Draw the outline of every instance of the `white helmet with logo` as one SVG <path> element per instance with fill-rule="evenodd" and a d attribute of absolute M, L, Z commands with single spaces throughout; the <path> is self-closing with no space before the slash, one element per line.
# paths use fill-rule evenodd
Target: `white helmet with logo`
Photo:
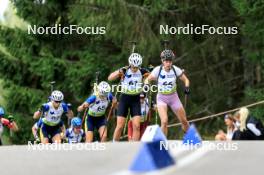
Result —
<path fill-rule="evenodd" d="M 99 95 L 101 95 L 105 96 L 111 91 L 111 87 L 110 86 L 106 81 L 103 81 L 99 83 L 98 87 L 98 91 Z"/>
<path fill-rule="evenodd" d="M 142 56 L 140 54 L 136 53 L 132 53 L 129 57 L 128 62 L 129 60 L 129 64 L 135 67 L 140 67 L 142 63 Z"/>
<path fill-rule="evenodd" d="M 56 90 L 52 92 L 51 96 L 51 100 L 54 101 L 62 101 L 64 98 L 64 96 L 62 92 L 58 90 Z"/>

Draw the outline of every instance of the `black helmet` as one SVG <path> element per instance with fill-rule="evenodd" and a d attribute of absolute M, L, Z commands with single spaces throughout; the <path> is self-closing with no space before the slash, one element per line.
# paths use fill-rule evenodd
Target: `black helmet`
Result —
<path fill-rule="evenodd" d="M 161 59 L 164 60 L 170 60 L 170 61 L 174 59 L 175 57 L 175 56 L 172 50 L 166 49 L 162 51 L 160 55 Z"/>

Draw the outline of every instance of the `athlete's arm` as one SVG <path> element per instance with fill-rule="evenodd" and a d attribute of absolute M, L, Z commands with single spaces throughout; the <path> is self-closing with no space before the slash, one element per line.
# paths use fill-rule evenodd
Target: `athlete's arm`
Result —
<path fill-rule="evenodd" d="M 91 96 L 88 98 L 87 98 L 85 102 L 77 108 L 78 113 L 79 112 L 83 112 L 82 111 L 90 106 L 90 104 L 94 103 L 96 101 L 96 97 L 97 96 L 93 95 Z"/>
<path fill-rule="evenodd" d="M 122 77 L 122 75 L 124 75 L 127 69 L 127 67 L 122 67 L 124 68 L 121 68 L 115 71 L 108 76 L 108 81 L 113 81 L 117 79 Z"/>
<path fill-rule="evenodd" d="M 122 73 L 121 74 L 120 70 L 117 70 L 115 71 L 108 76 L 108 81 L 112 81 L 115 80 L 120 77 Z"/>
<path fill-rule="evenodd" d="M 76 111 L 81 112 L 85 109 L 89 107 L 89 103 L 87 102 L 85 102 L 76 109 L 78 110 Z"/>
<path fill-rule="evenodd" d="M 180 80 L 184 82 L 185 86 L 185 87 L 189 87 L 190 85 L 190 81 L 189 80 L 184 73 L 179 77 L 180 79 Z"/>
<path fill-rule="evenodd" d="M 145 79 L 151 74 L 148 72 L 143 75 L 143 79 Z"/>
<path fill-rule="evenodd" d="M 40 111 L 36 111 L 33 116 L 33 119 L 37 119 L 40 118 L 40 117 L 42 113 Z"/>
<path fill-rule="evenodd" d="M 48 111 L 49 110 L 49 106 L 45 104 L 43 104 L 39 109 L 39 110 L 34 113 L 33 118 L 34 119 L 39 119 L 41 117 L 42 113 Z"/>
<path fill-rule="evenodd" d="M 123 67 L 115 71 L 108 76 L 108 81 L 112 81 L 117 79 L 118 78 L 122 77 L 122 75 L 124 75 L 128 68 L 126 65 L 125 67 Z"/>
<path fill-rule="evenodd" d="M 148 84 L 152 81 L 156 80 L 156 77 L 151 74 L 150 73 L 146 79 L 145 78 L 144 84 Z"/>

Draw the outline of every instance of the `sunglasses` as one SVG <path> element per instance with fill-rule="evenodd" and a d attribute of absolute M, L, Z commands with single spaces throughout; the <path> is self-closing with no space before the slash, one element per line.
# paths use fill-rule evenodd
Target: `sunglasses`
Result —
<path fill-rule="evenodd" d="M 131 67 L 131 69 L 135 69 L 133 70 L 139 69 L 139 67 Z"/>
<path fill-rule="evenodd" d="M 83 127 L 79 126 L 77 126 L 73 128 L 77 129 L 81 129 Z"/>
<path fill-rule="evenodd" d="M 58 104 L 62 102 L 60 101 L 53 101 Z"/>

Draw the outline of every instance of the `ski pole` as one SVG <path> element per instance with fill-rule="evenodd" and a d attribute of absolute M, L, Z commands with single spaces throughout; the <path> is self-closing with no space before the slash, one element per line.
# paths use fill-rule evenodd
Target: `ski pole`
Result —
<path fill-rule="evenodd" d="M 136 46 L 137 42 L 135 41 L 130 41 L 131 44 L 132 42 L 132 46 L 131 53 L 134 53 L 135 51 Z"/>
<path fill-rule="evenodd" d="M 52 93 L 54 89 L 54 86 L 56 82 L 55 81 L 51 81 L 50 84 L 50 89 L 51 87 L 50 92 Z"/>

